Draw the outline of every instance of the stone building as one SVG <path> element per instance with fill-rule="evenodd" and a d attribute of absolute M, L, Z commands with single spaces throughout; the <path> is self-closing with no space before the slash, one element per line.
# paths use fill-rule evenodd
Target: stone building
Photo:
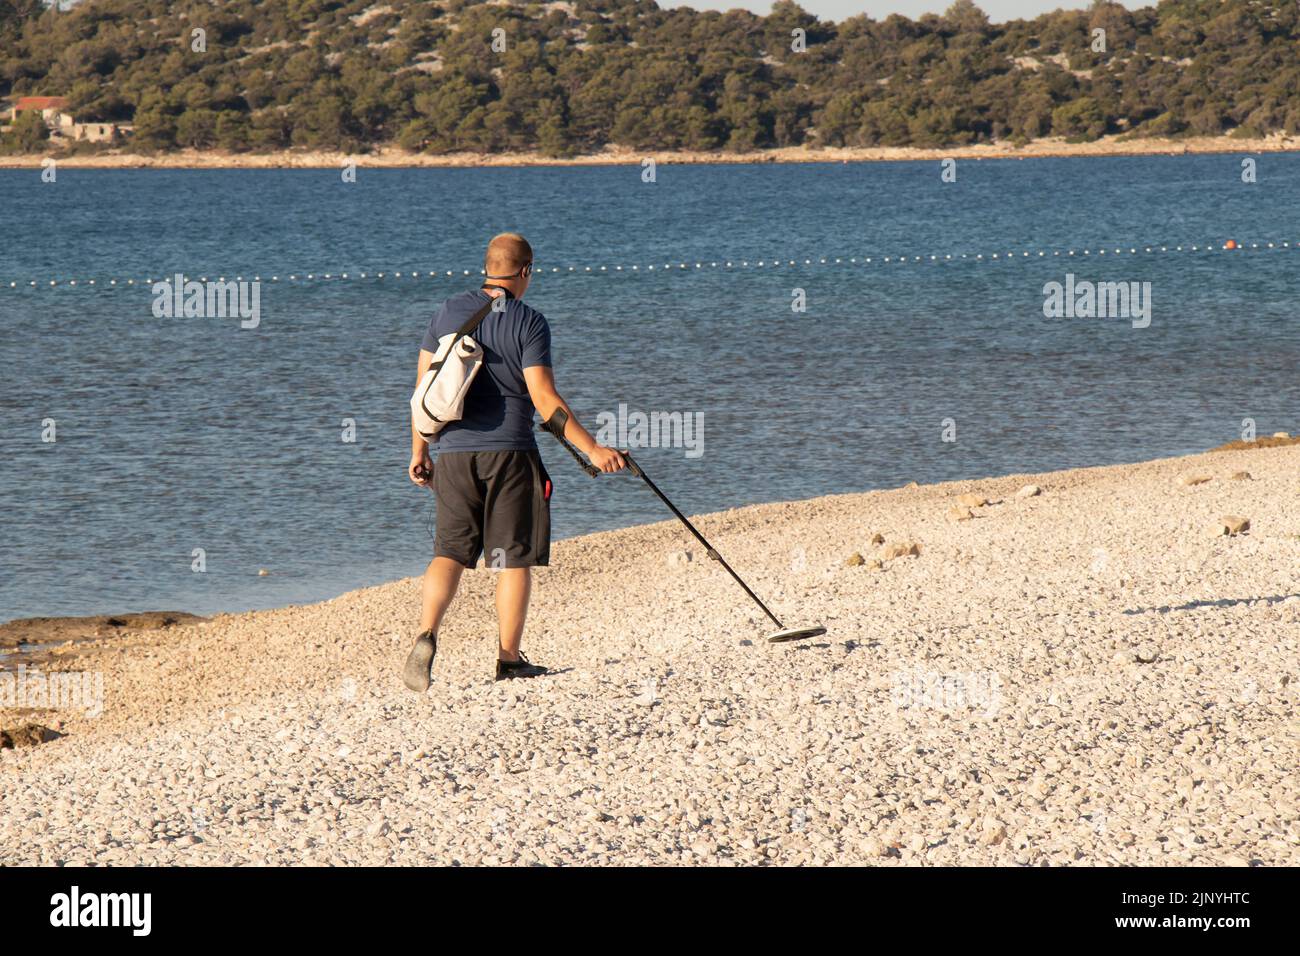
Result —
<path fill-rule="evenodd" d="M 15 100 L 9 112 L 9 119 L 14 122 L 23 111 L 39 111 L 53 139 L 65 139 L 75 141 L 116 143 L 133 128 L 110 122 L 78 122 L 73 114 L 68 111 L 68 102 L 65 97 L 53 96 L 24 96 Z"/>

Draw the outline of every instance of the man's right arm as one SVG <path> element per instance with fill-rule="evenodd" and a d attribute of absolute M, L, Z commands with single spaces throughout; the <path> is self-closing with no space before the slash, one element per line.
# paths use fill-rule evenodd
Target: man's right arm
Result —
<path fill-rule="evenodd" d="M 408 475 L 413 482 L 420 485 L 428 485 L 432 467 L 428 444 L 418 431 L 412 418 L 412 445 L 411 458 L 408 467 Z M 416 382 L 417 388 L 425 372 L 433 362 L 434 353 L 422 348 L 419 354 Z"/>
<path fill-rule="evenodd" d="M 557 409 L 563 409 L 568 416 L 564 437 L 588 457 L 594 466 L 605 472 L 616 472 L 626 466 L 626 461 L 617 450 L 598 444 L 592 435 L 581 425 L 572 409 L 556 389 L 552 368 L 543 364 L 523 368 L 525 381 L 533 404 L 544 421 L 549 420 Z"/>

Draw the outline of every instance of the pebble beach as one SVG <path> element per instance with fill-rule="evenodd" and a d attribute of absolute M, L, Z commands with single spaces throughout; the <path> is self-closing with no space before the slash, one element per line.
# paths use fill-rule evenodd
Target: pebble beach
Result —
<path fill-rule="evenodd" d="M 398 679 L 418 609 L 418 578 L 355 591 L 320 604 L 98 632 L 49 650 L 32 668 L 98 675 L 103 711 L 0 709 L 9 745 L 0 750 L 0 865 L 364 864 L 667 865 L 1300 865 L 1300 715 L 1300 445 L 1282 444 L 1135 464 L 919 486 L 756 506 L 698 517 L 697 526 L 789 626 L 826 625 L 828 634 L 802 643 L 768 645 L 769 623 L 675 521 L 557 541 L 536 580 L 524 651 L 553 672 L 535 680 L 491 682 L 496 640 L 489 571 L 468 572 L 441 634 L 431 689 L 411 694 Z"/>

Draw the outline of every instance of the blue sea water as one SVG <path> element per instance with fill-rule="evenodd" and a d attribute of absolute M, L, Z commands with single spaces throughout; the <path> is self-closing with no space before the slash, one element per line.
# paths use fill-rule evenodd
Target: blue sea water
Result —
<path fill-rule="evenodd" d="M 1256 184 L 1241 182 L 1241 155 L 959 162 L 957 183 L 941 183 L 939 164 L 659 166 L 655 183 L 642 182 L 640 167 L 407 170 L 361 170 L 354 184 L 334 170 L 119 171 L 62 169 L 50 184 L 35 170 L 0 170 L 0 618 L 172 608 L 204 613 L 304 602 L 421 571 L 430 554 L 431 496 L 407 482 L 409 396 L 420 337 L 438 301 L 475 283 L 485 238 L 505 228 L 524 232 L 536 247 L 539 273 L 527 298 L 551 319 L 558 386 L 589 425 L 619 408 L 700 415 L 703 455 L 680 448 L 645 448 L 637 458 L 687 513 L 904 484 L 1137 460 L 1196 451 L 1236 438 L 1247 417 L 1263 432 L 1300 429 L 1300 341 L 1296 313 L 1300 244 L 1300 155 L 1261 155 Z M 544 435 L 538 439 L 556 485 L 553 528 L 560 537 L 667 518 L 661 504 L 631 476 L 588 478 Z M 244 330 L 236 318 L 155 318 L 148 280 L 172 275 L 261 277 L 260 326 Z M 1043 317 L 1044 285 L 1070 272 L 1082 280 L 1151 283 L 1152 321 Z M 204 549 L 206 573 L 192 571 L 194 548 Z M 945 419 L 955 422 L 956 441 L 942 441 Z M 342 441 L 346 420 L 355 421 L 355 442 Z M 42 441 L 50 418 L 58 440 Z M 800 289 L 807 311 L 791 310 Z M 1230 237 L 1246 248 L 1221 252 Z"/>

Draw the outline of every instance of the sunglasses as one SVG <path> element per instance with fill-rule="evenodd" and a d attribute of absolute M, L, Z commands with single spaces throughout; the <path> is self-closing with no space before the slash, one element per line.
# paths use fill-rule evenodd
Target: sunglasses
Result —
<path fill-rule="evenodd" d="M 485 278 L 489 279 L 498 280 L 516 278 L 527 278 L 532 275 L 534 268 L 534 263 L 531 261 L 522 266 L 520 270 L 513 274 L 505 275 L 486 275 Z"/>

